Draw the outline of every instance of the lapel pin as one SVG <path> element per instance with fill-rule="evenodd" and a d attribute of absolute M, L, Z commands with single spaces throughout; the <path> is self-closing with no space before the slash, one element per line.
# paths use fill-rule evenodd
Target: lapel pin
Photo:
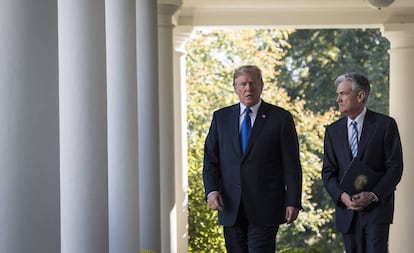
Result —
<path fill-rule="evenodd" d="M 262 114 L 262 118 L 266 118 L 266 115 Z"/>

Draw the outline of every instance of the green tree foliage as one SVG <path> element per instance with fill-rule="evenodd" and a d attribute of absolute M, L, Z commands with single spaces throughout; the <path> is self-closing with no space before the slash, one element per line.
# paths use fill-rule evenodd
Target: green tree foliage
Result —
<path fill-rule="evenodd" d="M 370 99 L 371 108 L 384 112 L 388 111 L 388 56 L 385 51 L 388 45 L 376 30 L 250 30 L 212 31 L 197 31 L 187 43 L 187 100 L 188 128 L 189 234 L 189 252 L 225 252 L 222 229 L 217 220 L 217 213 L 209 209 L 205 203 L 202 176 L 203 147 L 213 111 L 239 101 L 233 91 L 232 78 L 234 68 L 246 64 L 254 64 L 262 69 L 265 85 L 263 95 L 265 101 L 278 105 L 290 111 L 294 117 L 300 144 L 300 153 L 303 170 L 303 209 L 294 225 L 281 225 L 278 235 L 277 242 L 279 252 L 343 252 L 342 242 L 335 232 L 333 221 L 333 205 L 324 188 L 320 176 L 322 164 L 324 126 L 340 117 L 335 108 L 335 88 L 332 82 L 339 73 L 357 71 L 366 74 L 374 83 Z"/>
<path fill-rule="evenodd" d="M 338 75 L 347 72 L 358 72 L 367 76 L 371 83 L 372 88 L 370 97 L 367 106 L 376 111 L 388 114 L 389 88 L 389 56 L 387 52 L 389 48 L 389 43 L 387 39 L 381 36 L 379 29 L 323 29 L 321 30 L 296 30 L 289 38 L 289 43 L 291 47 L 286 57 L 286 63 L 283 67 L 279 78 L 280 86 L 286 88 L 291 97 L 298 97 L 306 100 L 306 107 L 316 111 L 326 111 L 332 106 L 337 106 L 334 99 L 335 89 L 333 82 Z"/>
<path fill-rule="evenodd" d="M 304 210 L 295 224 L 290 226 L 281 226 L 278 236 L 278 246 L 283 247 L 304 247 L 321 244 L 328 245 L 332 241 L 332 248 L 337 247 L 338 243 L 333 232 L 331 226 L 327 227 L 332 219 L 333 210 L 331 207 L 321 208 L 312 197 L 313 185 L 320 180 L 322 141 L 325 123 L 333 121 L 337 116 L 332 109 L 322 113 L 315 113 L 305 108 L 305 100 L 291 99 L 285 89 L 278 87 L 277 78 L 280 72 L 275 70 L 280 69 L 289 46 L 287 39 L 292 31 L 272 30 L 242 30 L 240 31 L 223 31 L 197 32 L 187 46 L 188 51 L 187 60 L 187 91 L 189 158 L 189 248 L 189 252 L 224 252 L 224 245 L 221 226 L 217 224 L 217 213 L 208 209 L 204 199 L 204 193 L 201 175 L 202 167 L 204 139 L 207 133 L 213 111 L 217 109 L 237 102 L 237 96 L 233 93 L 232 80 L 232 75 L 235 68 L 244 64 L 254 64 L 259 66 L 263 72 L 264 80 L 266 84 L 263 93 L 264 100 L 280 106 L 292 112 L 297 128 L 301 149 L 301 159 L 304 173 L 303 200 Z"/>
<path fill-rule="evenodd" d="M 204 200 L 204 194 L 201 176 L 204 140 L 207 133 L 213 111 L 219 108 L 236 102 L 236 98 L 233 92 L 232 81 L 232 75 L 235 68 L 243 64 L 254 64 L 261 67 L 265 77 L 272 77 L 273 70 L 272 66 L 280 65 L 284 50 L 282 45 L 286 43 L 287 32 L 279 31 L 267 31 L 257 32 L 253 30 L 243 30 L 235 32 L 216 32 L 196 33 L 191 41 L 187 45 L 188 50 L 187 59 L 187 72 L 188 145 L 189 169 L 188 173 L 189 189 L 189 252 L 224 252 L 224 244 L 222 236 L 222 228 L 217 223 L 217 213 L 208 209 Z M 269 78 L 264 81 L 268 82 Z"/>

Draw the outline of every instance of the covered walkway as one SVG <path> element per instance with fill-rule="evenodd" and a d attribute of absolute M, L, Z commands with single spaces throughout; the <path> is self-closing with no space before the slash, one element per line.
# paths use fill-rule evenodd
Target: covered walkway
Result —
<path fill-rule="evenodd" d="M 185 66 L 183 45 L 195 28 L 272 27 L 287 28 L 380 28 L 391 43 L 390 56 L 390 113 L 398 122 L 403 143 L 405 172 L 397 191 L 395 223 L 391 230 L 391 252 L 406 253 L 414 252 L 414 223 L 411 212 L 413 185 L 409 181 L 414 175 L 414 134 L 411 130 L 414 120 L 413 108 L 414 78 L 414 2 L 410 0 L 398 0 L 389 7 L 379 10 L 370 7 L 366 0 L 208 0 L 139 0 L 72 0 L 0 1 L 0 200 L 0 252 L 15 253 L 31 252 L 36 253 L 135 253 L 142 249 L 165 253 L 187 251 L 186 216 L 186 161 Z"/>

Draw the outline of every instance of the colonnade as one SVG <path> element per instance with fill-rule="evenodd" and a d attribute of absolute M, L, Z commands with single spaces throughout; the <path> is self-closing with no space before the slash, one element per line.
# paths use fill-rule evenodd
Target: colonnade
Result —
<path fill-rule="evenodd" d="M 42 0 L 38 1 L 20 0 L 0 3 L 0 194 L 0 252 L 18 253 L 22 252 L 103 253 L 137 252 L 142 249 L 158 252 L 186 252 L 186 152 L 185 95 L 185 65 L 183 44 L 191 32 L 191 27 L 174 27 L 172 17 L 180 7 L 180 0 L 157 1 L 149 0 L 98 0 L 84 1 Z M 391 41 L 390 58 L 390 114 L 397 119 L 403 144 L 405 169 L 402 181 L 397 189 L 395 221 L 391 228 L 390 243 L 391 252 L 414 252 L 414 242 L 410 237 L 414 232 L 414 222 L 411 218 L 412 194 L 414 187 L 409 181 L 413 177 L 414 155 L 414 134 L 411 130 L 414 121 L 411 79 L 414 80 L 414 24 L 409 23 L 384 24 L 384 35 Z"/>
<path fill-rule="evenodd" d="M 0 48 L 0 115 L 2 119 L 0 126 L 0 198 L 2 202 L 0 209 L 0 251 L 14 253 L 20 252 L 115 253 L 145 250 L 156 252 L 186 252 L 185 238 L 177 235 L 177 229 L 185 233 L 185 219 L 183 225 L 178 224 L 175 209 L 175 147 L 176 130 L 173 122 L 179 122 L 180 114 L 174 114 L 173 36 L 172 16 L 180 5 L 180 1 L 124 0 L 103 0 L 81 1 L 45 0 L 37 1 L 23 0 L 19 1 L 1 1 L 0 6 L 1 43 Z"/>

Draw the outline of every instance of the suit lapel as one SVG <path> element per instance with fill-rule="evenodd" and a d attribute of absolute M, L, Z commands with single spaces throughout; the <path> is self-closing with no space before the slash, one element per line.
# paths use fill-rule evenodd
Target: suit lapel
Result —
<path fill-rule="evenodd" d="M 340 149 L 338 153 L 341 154 L 349 154 L 348 156 L 348 160 L 351 161 L 352 157 L 351 150 L 350 148 L 348 134 L 347 117 L 343 117 L 339 123 L 338 128 L 338 130 L 336 134 L 338 135 L 338 140 L 339 140 L 337 144 L 339 149 Z"/>
<path fill-rule="evenodd" d="M 236 150 L 241 156 L 242 154 L 240 139 L 239 127 L 240 113 L 240 106 L 241 105 L 237 104 L 233 106 L 231 113 L 229 122 L 230 122 L 229 126 L 228 126 L 230 131 L 229 132 L 231 135 L 231 139 L 233 143 L 235 151 Z"/>
<path fill-rule="evenodd" d="M 362 157 L 364 152 L 365 152 L 367 143 L 368 143 L 371 138 L 371 137 L 374 132 L 376 126 L 375 123 L 375 119 L 374 115 L 371 111 L 367 110 L 364 120 L 363 127 L 361 134 L 360 141 L 358 145 L 358 157 Z"/>

